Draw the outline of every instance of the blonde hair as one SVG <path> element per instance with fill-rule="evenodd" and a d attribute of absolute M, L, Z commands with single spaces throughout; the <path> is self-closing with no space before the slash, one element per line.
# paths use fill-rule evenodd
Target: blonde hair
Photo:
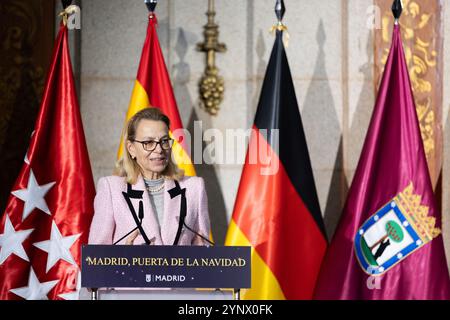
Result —
<path fill-rule="evenodd" d="M 157 108 L 145 108 L 133 116 L 127 123 L 125 127 L 123 148 L 123 157 L 116 162 L 116 167 L 114 171 L 114 175 L 125 177 L 127 182 L 131 184 L 135 184 L 140 174 L 142 174 L 141 169 L 136 160 L 133 159 L 126 146 L 128 141 L 134 142 L 136 135 L 136 131 L 141 120 L 146 120 L 161 121 L 165 123 L 170 131 L 170 119 Z M 168 165 L 162 173 L 164 178 L 172 180 L 180 180 L 184 175 L 184 171 L 178 168 L 178 167 L 170 156 L 168 161 Z"/>

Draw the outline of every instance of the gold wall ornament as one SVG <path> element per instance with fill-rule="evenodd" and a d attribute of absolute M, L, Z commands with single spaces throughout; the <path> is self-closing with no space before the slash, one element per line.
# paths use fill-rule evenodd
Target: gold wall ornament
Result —
<path fill-rule="evenodd" d="M 442 156 L 443 140 L 442 131 L 443 77 L 443 55 L 442 20 L 443 4 L 442 0 L 429 0 L 425 1 L 413 0 L 403 0 L 403 13 L 399 21 L 401 28 L 405 54 L 414 95 L 419 122 L 430 174 L 434 188 L 438 181 L 442 166 Z M 375 0 L 375 4 L 382 9 L 382 29 L 375 32 L 375 87 L 378 88 L 389 52 L 394 21 L 391 10 L 392 0 Z"/>
<path fill-rule="evenodd" d="M 227 49 L 225 44 L 219 43 L 218 39 L 219 35 L 219 26 L 215 23 L 214 18 L 216 14 L 214 7 L 214 0 L 208 0 L 208 10 L 206 14 L 208 18 L 208 22 L 204 27 L 205 42 L 197 44 L 197 50 L 206 53 L 206 69 L 199 83 L 200 103 L 201 107 L 203 108 L 212 115 L 217 115 L 220 108 L 220 104 L 223 100 L 225 88 L 224 87 L 224 79 L 219 75 L 219 71 L 215 64 L 216 52 L 226 52 Z"/>

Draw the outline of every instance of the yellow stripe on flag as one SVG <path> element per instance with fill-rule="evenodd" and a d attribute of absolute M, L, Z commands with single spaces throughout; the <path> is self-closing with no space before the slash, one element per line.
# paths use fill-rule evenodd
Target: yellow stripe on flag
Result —
<path fill-rule="evenodd" d="M 184 170 L 185 175 L 188 176 L 196 176 L 196 173 L 194 167 L 190 158 L 186 152 L 180 144 L 175 140 L 172 151 L 172 153 L 174 157 L 175 162 L 180 169 Z M 173 136 L 171 132 L 169 134 L 172 139 L 174 137 Z"/>
<path fill-rule="evenodd" d="M 252 246 L 251 253 L 252 272 L 251 277 L 251 289 L 245 289 L 241 292 L 243 300 L 285 300 L 285 297 L 276 278 L 270 269 L 253 247 L 247 238 L 235 223 L 233 219 L 231 219 L 225 243 L 226 246 Z"/>
<path fill-rule="evenodd" d="M 150 106 L 149 98 L 145 90 L 138 80 L 136 79 L 130 102 L 126 118 L 125 124 L 138 112 Z M 117 156 L 119 160 L 123 154 L 123 135 L 121 135 L 120 144 Z"/>

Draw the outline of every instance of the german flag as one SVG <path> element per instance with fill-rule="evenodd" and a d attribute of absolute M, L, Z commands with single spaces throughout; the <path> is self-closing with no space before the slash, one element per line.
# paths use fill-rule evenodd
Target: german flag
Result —
<path fill-rule="evenodd" d="M 316 280 L 327 245 L 325 230 L 320 209 L 304 132 L 291 75 L 282 39 L 282 31 L 277 31 L 276 38 L 264 82 L 238 192 L 233 214 L 227 234 L 226 245 L 245 246 L 252 246 L 252 289 L 242 291 L 243 299 L 312 299 Z M 260 155 L 266 153 L 265 160 L 259 156 L 255 162 L 255 154 Z"/>
<path fill-rule="evenodd" d="M 150 13 L 148 28 L 137 76 L 126 118 L 126 122 L 134 115 L 145 108 L 154 107 L 158 108 L 171 119 L 171 129 L 170 136 L 176 140 L 173 147 L 173 154 L 176 162 L 180 169 L 184 170 L 187 176 L 196 176 L 195 170 L 190 157 L 186 138 L 183 131 L 183 127 L 176 102 L 168 73 L 160 45 L 156 29 L 157 27 L 157 18 L 154 13 Z M 123 138 L 122 136 L 118 154 L 119 160 L 123 154 Z M 172 135 L 176 130 L 176 136 Z"/>

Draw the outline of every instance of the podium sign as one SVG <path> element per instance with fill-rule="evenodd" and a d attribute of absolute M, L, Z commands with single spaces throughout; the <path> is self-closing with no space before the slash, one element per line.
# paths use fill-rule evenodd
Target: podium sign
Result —
<path fill-rule="evenodd" d="M 137 246 L 115 245 L 84 245 L 82 249 L 82 286 L 88 288 L 198 288 L 251 288 L 251 247 L 222 247 L 216 246 L 212 247 L 196 246 L 149 246 L 143 245 Z"/>

